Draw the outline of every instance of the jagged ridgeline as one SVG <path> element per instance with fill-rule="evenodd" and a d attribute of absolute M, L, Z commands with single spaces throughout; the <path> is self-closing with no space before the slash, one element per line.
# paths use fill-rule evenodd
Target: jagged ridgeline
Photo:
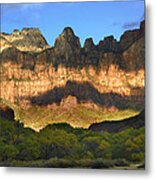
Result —
<path fill-rule="evenodd" d="M 1 64 L 0 73 L 1 82 L 0 87 L 0 97 L 2 101 L 15 110 L 16 119 L 21 120 L 25 125 L 37 130 L 41 129 L 48 124 L 60 122 L 66 122 L 75 127 L 89 127 L 92 123 L 101 122 L 107 120 L 114 120 L 126 118 L 138 114 L 144 107 L 144 83 L 145 49 L 145 40 L 144 36 L 145 26 L 144 20 L 138 29 L 127 31 L 121 36 L 120 41 L 117 41 L 112 35 L 105 38 L 95 45 L 92 38 L 87 38 L 82 48 L 79 37 L 77 37 L 71 27 L 66 27 L 60 35 L 56 38 L 54 47 L 50 47 L 38 28 L 24 28 L 20 31 L 15 29 L 12 34 L 0 33 L 1 48 L 0 55 L 0 60 Z"/>
<path fill-rule="evenodd" d="M 23 68 L 32 68 L 32 63 L 35 69 L 35 63 L 51 63 L 56 68 L 61 64 L 67 67 L 86 67 L 91 65 L 97 68 L 102 67 L 100 66 L 109 67 L 112 63 L 123 69 L 128 70 L 136 70 L 144 67 L 144 20 L 141 24 L 140 29 L 125 32 L 121 37 L 119 42 L 112 36 L 105 37 L 104 39 L 99 42 L 99 44 L 95 45 L 92 38 L 85 39 L 84 47 L 81 47 L 79 38 L 74 33 L 71 27 L 66 27 L 56 40 L 54 46 L 55 47 L 50 47 L 38 28 L 24 28 L 20 31 L 15 29 L 12 34 L 0 33 L 1 42 L 1 57 L 3 61 L 10 59 L 14 62 L 23 63 Z M 132 51 L 133 57 L 136 53 L 137 57 L 128 61 L 128 57 L 124 56 L 128 51 Z M 29 65 L 28 64 L 24 66 L 24 60 L 31 58 L 31 61 Z"/>

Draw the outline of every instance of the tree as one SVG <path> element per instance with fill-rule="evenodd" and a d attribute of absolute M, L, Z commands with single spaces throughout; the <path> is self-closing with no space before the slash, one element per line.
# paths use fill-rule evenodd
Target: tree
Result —
<path fill-rule="evenodd" d="M 5 142 L 7 144 L 11 143 L 13 141 L 13 137 L 15 132 L 15 128 L 13 122 L 5 120 L 0 120 L 0 139 L 2 140 L 3 138 L 3 142 Z"/>
<path fill-rule="evenodd" d="M 39 134 L 38 139 L 41 144 L 41 157 L 44 159 L 48 159 L 52 157 L 56 157 L 60 158 L 70 156 L 70 157 L 74 156 L 75 150 L 77 146 L 78 141 L 75 135 L 71 133 L 67 133 L 66 131 L 62 130 L 58 130 L 44 129 L 46 130 L 41 130 L 43 131 Z"/>
<path fill-rule="evenodd" d="M 137 161 L 144 161 L 144 154 L 145 146 L 144 142 L 145 142 L 144 134 L 142 132 L 140 135 L 139 133 L 136 137 L 132 138 L 129 138 L 126 142 L 125 144 L 128 152 L 130 153 L 130 156 L 128 156 L 132 159 L 130 160 Z"/>
<path fill-rule="evenodd" d="M 99 153 L 98 153 L 100 157 L 107 159 L 110 159 L 112 154 L 111 151 L 111 147 L 110 143 L 104 140 L 102 140 L 99 146 Z"/>
<path fill-rule="evenodd" d="M 7 161 L 14 160 L 19 152 L 17 148 L 13 145 L 9 145 L 2 142 L 0 142 L 0 161 Z"/>
<path fill-rule="evenodd" d="M 93 153 L 94 157 L 97 157 L 98 155 L 98 150 L 100 143 L 101 142 L 99 137 L 95 136 L 97 137 L 88 136 L 90 137 L 85 137 L 82 141 L 82 142 L 85 146 L 86 152 L 89 151 Z"/>
<path fill-rule="evenodd" d="M 40 150 L 40 144 L 36 141 L 34 139 L 28 138 L 30 139 L 24 139 L 24 141 L 19 143 L 17 146 L 19 151 L 19 153 L 17 157 L 18 160 L 35 160 L 39 158 L 40 156 L 41 151 Z"/>

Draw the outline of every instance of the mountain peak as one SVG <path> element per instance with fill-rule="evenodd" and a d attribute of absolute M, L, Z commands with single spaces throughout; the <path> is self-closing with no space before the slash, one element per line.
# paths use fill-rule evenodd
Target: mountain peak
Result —
<path fill-rule="evenodd" d="M 66 53 L 66 51 L 74 51 L 76 49 L 80 49 L 81 45 L 80 44 L 79 38 L 74 34 L 74 32 L 71 27 L 68 27 L 64 28 L 63 32 L 58 36 L 55 42 L 55 48 L 60 52 Z"/>
<path fill-rule="evenodd" d="M 120 48 L 117 41 L 114 37 L 115 36 L 111 35 L 106 37 L 105 36 L 104 40 L 102 40 L 100 41 L 98 46 L 99 50 L 106 52 L 118 52 Z"/>
<path fill-rule="evenodd" d="M 40 30 L 38 29 L 40 28 L 23 28 L 21 31 L 22 34 L 33 33 L 41 34 Z"/>
<path fill-rule="evenodd" d="M 109 35 L 109 36 L 104 37 L 104 40 L 109 41 L 116 41 L 116 40 L 113 35 Z"/>
<path fill-rule="evenodd" d="M 65 27 L 63 31 L 63 35 L 64 34 L 68 36 L 75 36 L 73 29 L 70 27 Z"/>
<path fill-rule="evenodd" d="M 4 38 L 15 47 L 21 51 L 30 52 L 38 52 L 43 50 L 49 48 L 49 46 L 46 41 L 42 34 L 38 28 L 24 28 L 20 31 L 17 29 L 16 29 L 10 34 L 1 33 L 1 36 Z"/>
<path fill-rule="evenodd" d="M 87 38 L 84 43 L 84 47 L 85 51 L 88 51 L 93 49 L 94 47 L 95 49 L 95 45 L 92 38 Z"/>

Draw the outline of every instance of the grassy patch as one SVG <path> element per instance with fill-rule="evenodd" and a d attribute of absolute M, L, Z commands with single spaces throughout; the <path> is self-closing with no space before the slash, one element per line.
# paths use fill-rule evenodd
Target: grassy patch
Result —
<path fill-rule="evenodd" d="M 30 108 L 26 109 L 22 109 L 18 106 L 9 102 L 10 101 L 3 101 L 3 103 L 4 103 L 14 110 L 15 114 L 15 120 L 20 120 L 20 122 L 24 123 L 24 125 L 38 131 L 49 124 L 66 122 L 67 123 L 74 127 L 78 127 L 87 128 L 92 124 L 97 122 L 101 122 L 109 120 L 110 121 L 115 121 L 131 117 L 136 115 L 140 112 L 131 109 L 121 110 L 117 112 L 105 112 L 101 109 L 97 109 L 99 110 L 84 107 L 79 104 L 77 107 L 73 107 L 68 109 L 63 109 L 62 107 L 58 107 L 55 109 L 51 109 L 46 107 L 36 106 L 31 106 Z"/>
<path fill-rule="evenodd" d="M 107 120 L 112 121 L 110 120 L 115 120 L 115 121 L 133 116 L 134 116 L 139 113 L 130 109 L 124 110 L 122 110 L 118 112 L 110 113 L 112 112 L 106 113 L 100 110 L 96 110 L 85 108 L 79 105 L 77 106 L 79 107 L 68 109 L 70 110 L 62 110 L 61 107 L 53 110 L 54 109 L 48 109 L 47 107 L 33 106 L 26 110 L 21 110 L 18 106 L 13 107 L 13 108 L 15 112 L 16 120 L 21 120 L 19 121 L 23 122 L 26 127 L 29 127 L 38 131 L 49 124 L 65 122 L 73 126 L 74 127 L 79 127 L 88 128 L 92 123 L 101 122 Z"/>

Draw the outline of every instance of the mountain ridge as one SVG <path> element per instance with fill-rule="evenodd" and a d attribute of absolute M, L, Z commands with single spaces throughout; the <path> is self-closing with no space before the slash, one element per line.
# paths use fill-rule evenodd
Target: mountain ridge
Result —
<path fill-rule="evenodd" d="M 63 65 L 67 68 L 73 68 L 71 67 L 80 68 L 91 66 L 93 66 L 98 69 L 103 65 L 108 68 L 110 64 L 114 64 L 120 68 L 126 70 L 126 71 L 131 70 L 137 70 L 131 67 L 133 63 L 128 63 L 128 61 L 124 60 L 124 55 L 126 51 L 130 50 L 136 53 L 137 49 L 132 47 L 133 44 L 139 44 L 139 49 L 143 49 L 142 51 L 144 52 L 144 42 L 138 43 L 139 40 L 144 41 L 144 20 L 141 24 L 140 29 L 130 31 L 126 31 L 122 36 L 121 40 L 118 43 L 113 36 L 109 36 L 100 41 L 98 45 L 94 45 L 92 38 L 87 38 L 82 48 L 78 37 L 74 33 L 70 27 L 64 28 L 63 32 L 56 38 L 54 47 L 49 47 L 46 43 L 46 41 L 38 29 L 29 28 L 25 28 L 20 32 L 16 30 L 14 33 L 18 36 L 19 33 L 26 34 L 26 40 L 21 39 L 19 42 L 24 44 L 21 46 L 26 46 L 26 50 L 28 45 L 32 43 L 29 47 L 31 51 L 22 51 L 18 48 L 18 43 L 17 45 L 6 40 L 10 44 L 5 45 L 4 46 L 2 42 L 2 49 L 0 54 L 0 58 L 4 61 L 12 60 L 14 62 L 23 63 L 23 68 L 34 69 L 35 64 L 51 64 L 57 69 L 59 65 Z M 42 49 L 38 50 L 38 43 L 42 43 L 41 44 Z M 135 67 L 139 68 L 139 62 L 135 61 L 136 62 Z M 144 58 L 141 66 L 140 68 L 144 68 Z M 107 58 L 104 56 L 110 56 L 110 60 L 106 61 Z M 0 37 L 6 38 L 2 32 Z M 38 36 L 39 32 L 39 36 L 35 41 L 35 37 Z M 33 35 L 29 35 L 31 31 Z M 26 41 L 29 43 L 25 45 Z M 13 50 L 13 55 L 11 54 Z M 141 59 L 145 57 L 143 56 Z M 28 60 L 31 59 L 31 61 Z"/>
<path fill-rule="evenodd" d="M 79 45 L 81 48 L 85 48 L 85 44 L 87 40 L 92 39 L 93 41 L 93 38 L 91 37 L 87 37 L 84 42 L 84 44 L 82 47 L 81 45 L 79 37 L 75 35 L 75 34 L 72 28 L 70 27 L 65 27 L 62 32 L 55 40 L 54 46 L 50 46 L 47 42 L 45 38 L 42 34 L 39 28 L 32 28 L 30 27 L 26 28 L 26 27 L 21 30 L 21 31 L 17 29 L 14 29 L 12 33 L 6 33 L 2 32 L 1 31 L 0 36 L 4 38 L 9 42 L 14 44 L 14 39 L 16 40 L 20 39 L 24 40 L 29 38 L 29 36 L 30 34 L 32 39 L 34 37 L 32 36 L 38 35 L 40 39 L 40 42 L 39 42 L 42 47 L 47 45 L 48 46 L 44 48 L 37 51 L 34 50 L 36 49 L 33 49 L 32 52 L 39 52 L 49 48 L 54 48 L 56 44 L 57 39 L 58 39 L 62 36 L 66 37 L 67 38 L 72 35 L 74 37 L 78 39 L 79 39 Z M 119 41 L 116 40 L 113 35 L 109 35 L 104 37 L 102 41 L 101 39 L 96 45 L 93 43 L 94 46 L 101 48 L 103 48 L 99 46 L 103 46 L 107 44 L 108 43 L 116 43 L 116 46 L 119 45 L 121 46 L 122 50 L 124 50 L 127 48 L 122 47 L 125 43 L 127 43 L 127 47 L 135 41 L 144 35 L 145 29 L 145 20 L 142 20 L 140 24 L 140 28 L 138 29 L 132 30 L 128 30 L 124 32 L 121 36 Z M 31 50 L 21 50 L 27 52 L 31 51 Z M 25 35 L 25 37 L 22 37 L 22 35 Z M 19 45 L 15 43 L 15 47 L 17 45 Z M 107 48 L 109 52 L 109 50 L 111 49 Z M 33 42 L 32 40 L 31 43 Z M 121 45 L 122 43 L 123 45 Z M 20 51 L 20 48 L 19 49 Z"/>

